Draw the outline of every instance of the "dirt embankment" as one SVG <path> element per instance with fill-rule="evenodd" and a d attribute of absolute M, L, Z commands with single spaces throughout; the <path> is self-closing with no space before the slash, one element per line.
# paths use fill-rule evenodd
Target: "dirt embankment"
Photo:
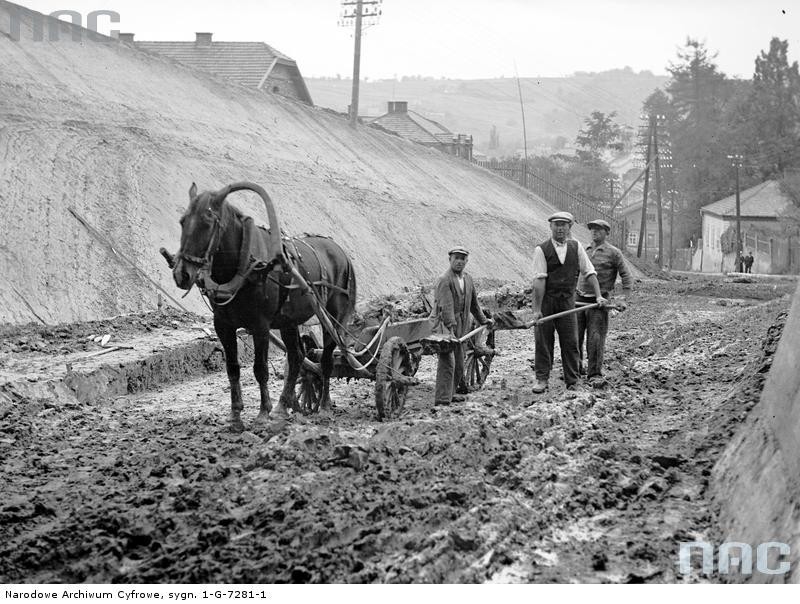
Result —
<path fill-rule="evenodd" d="M 447 155 L 369 128 L 351 129 L 343 116 L 229 84 L 115 42 L 72 41 L 69 24 L 63 24 L 59 42 L 32 40 L 31 11 L 22 8 L 21 41 L 0 34 L 3 76 L 0 80 L 0 194 L 0 322 L 19 323 L 38 319 L 51 324 L 156 309 L 157 292 L 144 278 L 118 260 L 79 223 L 67 208 L 74 208 L 124 255 L 173 295 L 179 294 L 157 250 L 161 245 L 175 251 L 179 238 L 178 218 L 186 204 L 192 180 L 202 189 L 215 189 L 234 181 L 249 180 L 264 186 L 276 202 L 284 229 L 289 233 L 313 232 L 333 236 L 354 257 L 361 293 L 366 296 L 392 292 L 411 283 L 429 283 L 446 268 L 446 250 L 459 243 L 472 249 L 469 269 L 475 276 L 511 281 L 528 279 L 527 269 L 533 246 L 547 236 L 546 216 L 553 210 L 545 203 L 500 178 Z M 264 220 L 263 206 L 256 197 L 238 193 L 231 199 L 247 213 Z M 0 28 L 8 28 L 10 4 L 0 0 Z M 204 311 L 195 292 L 182 302 L 192 311 Z M 587 231 L 577 227 L 576 235 L 586 241 Z"/>

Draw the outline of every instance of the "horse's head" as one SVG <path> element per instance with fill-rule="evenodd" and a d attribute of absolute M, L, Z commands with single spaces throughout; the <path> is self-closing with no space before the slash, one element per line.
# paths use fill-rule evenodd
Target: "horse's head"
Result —
<path fill-rule="evenodd" d="M 223 204 L 230 188 L 215 192 L 205 191 L 198 194 L 196 186 L 193 182 L 189 190 L 190 204 L 180 220 L 181 230 L 180 250 L 175 257 L 173 276 L 176 286 L 187 291 L 197 280 L 199 271 L 203 269 L 210 270 L 212 260 L 219 243 L 222 230 Z"/>

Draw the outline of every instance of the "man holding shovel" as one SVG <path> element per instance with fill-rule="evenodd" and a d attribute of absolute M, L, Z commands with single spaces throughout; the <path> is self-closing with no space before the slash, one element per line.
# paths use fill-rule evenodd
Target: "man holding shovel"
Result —
<path fill-rule="evenodd" d="M 434 331 L 448 335 L 452 341 L 448 347 L 439 352 L 435 392 L 435 405 L 448 405 L 452 402 L 463 402 L 466 398 L 460 394 L 454 394 L 454 390 L 463 389 L 464 365 L 464 354 L 463 343 L 454 341 L 466 334 L 471 324 L 470 314 L 482 325 L 492 325 L 492 320 L 485 317 L 478 303 L 476 291 L 471 276 L 464 271 L 467 261 L 469 252 L 462 247 L 456 247 L 449 251 L 450 268 L 439 279 L 436 286 L 434 307 L 432 315 L 434 322 Z"/>
<path fill-rule="evenodd" d="M 607 302 L 601 293 L 595 270 L 582 245 L 570 238 L 571 225 L 575 222 L 571 213 L 557 212 L 549 217 L 552 238 L 535 247 L 533 261 L 534 282 L 533 287 L 533 320 L 538 321 L 546 317 L 575 309 L 575 299 L 578 276 L 582 276 L 594 292 L 596 302 L 601 308 Z M 555 331 L 558 333 L 564 377 L 568 390 L 576 389 L 579 376 L 579 354 L 577 338 L 577 323 L 575 313 L 537 324 L 535 335 L 535 349 L 534 368 L 537 381 L 533 388 L 534 393 L 543 393 L 547 388 L 553 361 Z"/>
<path fill-rule="evenodd" d="M 598 218 L 586 224 L 592 233 L 592 244 L 586 248 L 586 252 L 595 268 L 602 295 L 608 299 L 612 297 L 618 274 L 622 280 L 622 295 L 614 298 L 613 302 L 618 310 L 625 310 L 627 306 L 627 298 L 631 291 L 633 279 L 620 250 L 605 240 L 611 229 L 610 223 Z M 606 383 L 602 375 L 602 370 L 605 344 L 609 323 L 609 308 L 593 308 L 579 314 L 578 319 L 578 345 L 582 361 L 584 336 L 586 341 L 586 350 L 588 359 L 587 374 L 588 383 L 595 388 L 602 388 Z M 587 304 L 593 301 L 582 278 L 577 285 L 577 304 Z"/>

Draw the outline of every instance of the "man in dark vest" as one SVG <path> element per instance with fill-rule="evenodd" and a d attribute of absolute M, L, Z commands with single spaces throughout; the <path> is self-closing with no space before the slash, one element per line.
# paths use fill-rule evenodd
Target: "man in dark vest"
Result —
<path fill-rule="evenodd" d="M 468 251 L 462 247 L 456 247 L 449 251 L 450 268 L 438 279 L 435 291 L 435 299 L 433 313 L 435 332 L 448 334 L 457 339 L 468 333 L 471 324 L 470 315 L 474 316 L 479 324 L 492 326 L 493 321 L 485 317 L 478 303 L 476 291 L 471 276 L 464 271 L 468 257 Z M 448 405 L 452 402 L 464 402 L 465 396 L 453 393 L 457 389 L 465 392 L 464 377 L 464 350 L 462 344 L 457 344 L 454 350 L 438 354 L 438 362 L 435 393 L 435 405 Z"/>
<path fill-rule="evenodd" d="M 534 282 L 533 287 L 533 320 L 574 308 L 576 289 L 579 274 L 593 290 L 597 302 L 604 307 L 607 301 L 602 295 L 595 270 L 582 245 L 570 238 L 571 227 L 574 222 L 573 216 L 567 212 L 558 212 L 548 217 L 552 237 L 535 248 L 533 259 Z M 577 322 L 575 314 L 545 322 L 535 328 L 535 352 L 534 367 L 537 381 L 533 388 L 533 393 L 543 393 L 547 388 L 553 361 L 555 331 L 558 332 L 564 378 L 568 390 L 576 389 L 579 376 L 579 354 L 577 336 Z"/>

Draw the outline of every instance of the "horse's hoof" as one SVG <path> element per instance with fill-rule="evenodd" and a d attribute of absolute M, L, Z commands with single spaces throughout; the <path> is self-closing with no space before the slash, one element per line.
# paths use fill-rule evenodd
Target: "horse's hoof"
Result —
<path fill-rule="evenodd" d="M 289 419 L 289 414 L 285 407 L 281 406 L 277 406 L 270 412 L 268 417 L 271 419 Z"/>
<path fill-rule="evenodd" d="M 244 430 L 244 425 L 241 419 L 232 419 L 229 426 L 230 431 L 235 434 L 241 434 Z"/>
<path fill-rule="evenodd" d="M 260 427 L 267 426 L 270 422 L 270 412 L 259 412 L 255 420 L 255 425 Z"/>

